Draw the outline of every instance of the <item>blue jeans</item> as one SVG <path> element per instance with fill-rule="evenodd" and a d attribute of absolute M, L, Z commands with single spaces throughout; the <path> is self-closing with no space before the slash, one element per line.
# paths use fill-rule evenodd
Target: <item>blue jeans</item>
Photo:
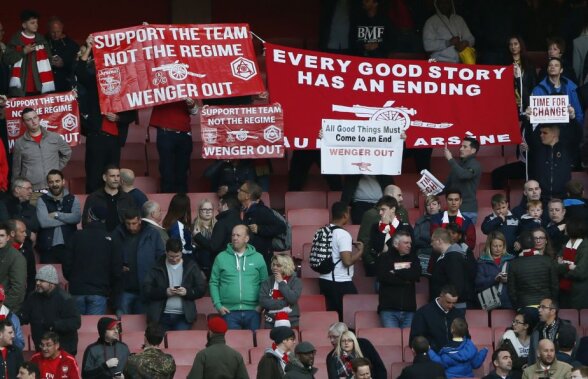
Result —
<path fill-rule="evenodd" d="M 85 315 L 102 315 L 106 314 L 107 298 L 103 296 L 97 295 L 82 295 L 78 296 L 73 296 L 76 303 L 76 305 L 79 310 L 80 314 Z"/>
<path fill-rule="evenodd" d="M 246 329 L 255 330 L 259 329 L 260 325 L 260 314 L 253 310 L 248 310 L 244 311 L 233 311 L 223 316 L 224 319 L 227 323 L 229 329 Z"/>
<path fill-rule="evenodd" d="M 145 314 L 144 304 L 140 295 L 138 294 L 127 292 L 123 292 L 121 295 L 119 308 L 117 311 L 117 315 L 128 314 Z"/>
<path fill-rule="evenodd" d="M 475 225 L 477 221 L 478 213 L 476 212 L 461 212 L 463 216 L 465 216 L 471 219 L 472 223 Z"/>
<path fill-rule="evenodd" d="M 414 312 L 398 311 L 380 311 L 379 317 L 383 327 L 388 328 L 410 328 L 414 314 Z"/>
<path fill-rule="evenodd" d="M 180 192 L 184 193 L 188 193 L 188 173 L 190 166 L 190 160 L 193 147 L 191 135 L 185 132 L 180 132 L 168 131 L 158 128 L 157 131 L 157 139 L 156 143 L 159 156 L 159 168 L 161 180 L 160 186 L 163 193 L 176 193 Z"/>
<path fill-rule="evenodd" d="M 159 322 L 166 332 L 172 330 L 190 330 L 192 325 L 187 322 L 184 314 L 175 314 L 163 313 L 159 321 Z"/>

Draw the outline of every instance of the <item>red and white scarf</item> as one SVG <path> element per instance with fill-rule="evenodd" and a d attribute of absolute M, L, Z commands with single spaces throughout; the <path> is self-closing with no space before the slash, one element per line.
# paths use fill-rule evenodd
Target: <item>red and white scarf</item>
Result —
<path fill-rule="evenodd" d="M 37 65 L 37 69 L 41 83 L 41 93 L 46 93 L 55 91 L 55 87 L 53 75 L 48 57 L 47 52 L 43 44 L 35 45 L 35 55 L 30 55 L 31 59 L 36 56 L 36 62 L 32 62 Z M 24 89 L 21 79 L 23 59 L 21 59 L 13 65 L 9 86 Z M 23 40 L 30 40 L 30 38 L 21 33 Z M 23 47 L 18 45 L 16 49 L 22 51 Z"/>
<path fill-rule="evenodd" d="M 385 234 L 385 243 L 393 236 L 397 228 L 400 224 L 400 222 L 396 216 L 393 221 L 387 224 L 380 221 L 379 224 L 379 231 Z"/>
<path fill-rule="evenodd" d="M 525 250 L 520 253 L 519 252 L 519 257 L 527 257 L 537 255 L 543 255 L 541 251 L 533 249 L 527 249 L 529 250 Z"/>
<path fill-rule="evenodd" d="M 278 310 L 269 310 L 268 313 L 274 314 L 274 320 L 288 320 L 288 314 L 293 310 L 288 306 Z M 285 298 L 279 289 L 279 283 L 276 281 L 274 281 L 274 285 L 271 291 L 272 299 L 281 300 Z M 290 277 L 284 277 L 284 283 L 287 283 Z"/>
<path fill-rule="evenodd" d="M 463 226 L 464 218 L 461 213 L 459 209 L 456 216 L 455 222 L 460 228 Z M 442 221 L 442 225 L 441 225 L 444 229 L 449 223 L 449 215 L 447 211 L 444 211 Z"/>
<path fill-rule="evenodd" d="M 583 239 L 576 239 L 573 244 L 571 240 L 567 242 L 563 251 L 562 256 L 563 263 L 567 265 L 567 269 L 569 270 L 569 263 L 575 263 L 577 255 L 577 250 L 579 246 L 583 241 Z M 572 280 L 564 277 L 560 279 L 560 291 L 570 292 L 572 287 Z"/>

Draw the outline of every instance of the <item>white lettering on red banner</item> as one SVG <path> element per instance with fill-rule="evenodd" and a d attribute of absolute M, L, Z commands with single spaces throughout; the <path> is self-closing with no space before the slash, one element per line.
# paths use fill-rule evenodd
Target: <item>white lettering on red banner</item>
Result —
<path fill-rule="evenodd" d="M 6 105 L 6 119 L 9 149 L 11 152 L 15 141 L 25 133 L 26 127 L 22 121 L 21 116 L 23 109 L 27 108 L 31 108 L 35 110 L 39 117 L 41 126 L 50 131 L 60 134 L 69 145 L 73 147 L 79 143 L 80 135 L 80 120 L 78 103 L 72 91 L 69 92 L 55 93 L 40 96 L 21 98 L 9 98 Z"/>
<path fill-rule="evenodd" d="M 555 95 L 551 96 L 530 96 L 530 107 L 531 111 L 530 118 L 530 123 L 534 124 L 549 123 L 569 123 L 569 114 L 568 110 L 569 104 L 569 99 L 567 95 Z"/>
<path fill-rule="evenodd" d="M 283 126 L 282 108 L 279 104 L 271 104 L 267 105 L 230 107 L 218 106 L 204 106 L 201 111 L 201 131 L 203 143 L 202 157 L 206 159 L 243 159 L 266 158 L 280 158 L 284 157 Z"/>
<path fill-rule="evenodd" d="M 337 120 L 326 119 L 322 121 L 321 160 L 321 173 L 328 174 L 398 175 L 401 173 L 403 146 L 401 136 L 403 129 L 386 121 Z"/>
<path fill-rule="evenodd" d="M 504 66 L 478 66 L 383 59 L 377 59 L 330 54 L 275 45 L 266 43 L 266 58 L 269 91 L 272 101 L 281 103 L 287 111 L 285 117 L 286 146 L 295 149 L 313 149 L 319 147 L 316 138 L 323 119 L 344 117 L 351 120 L 389 120 L 407 131 L 406 147 L 430 147 L 459 144 L 463 137 L 473 135 L 483 144 L 513 144 L 521 141 L 513 88 L 513 68 Z"/>
<path fill-rule="evenodd" d="M 98 84 L 101 109 L 103 113 L 143 108 L 190 98 L 218 98 L 259 94 L 265 90 L 256 61 L 255 53 L 247 24 L 212 24 L 208 25 L 146 25 L 104 32 L 94 33 L 95 44 L 93 50 L 96 63 Z"/>

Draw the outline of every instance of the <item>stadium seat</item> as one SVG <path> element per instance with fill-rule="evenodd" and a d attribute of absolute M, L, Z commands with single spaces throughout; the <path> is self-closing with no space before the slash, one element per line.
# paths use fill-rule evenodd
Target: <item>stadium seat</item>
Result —
<path fill-rule="evenodd" d="M 67 187 L 69 192 L 75 194 L 81 193 L 85 193 L 86 191 L 85 187 L 86 183 L 86 178 L 84 177 L 75 177 L 71 176 L 68 181 L 67 183 Z"/>
<path fill-rule="evenodd" d="M 475 345 L 480 348 L 482 346 L 488 346 L 493 347 L 493 334 L 492 329 L 487 326 L 485 327 L 473 327 L 469 327 L 469 332 L 472 340 Z M 467 318 L 467 314 L 468 310 L 466 313 Z"/>
<path fill-rule="evenodd" d="M 301 277 L 304 279 L 312 279 L 317 280 L 317 284 L 318 283 L 318 279 L 320 276 L 320 274 L 312 269 L 310 267 L 308 259 L 304 259 L 301 263 Z"/>
<path fill-rule="evenodd" d="M 196 309 L 198 313 L 206 314 L 207 315 L 216 314 L 218 313 L 214 306 L 210 297 L 206 296 L 195 300 L 196 305 Z"/>
<path fill-rule="evenodd" d="M 482 158 L 487 157 L 495 158 L 504 156 L 503 155 L 503 149 L 501 145 L 483 145 L 485 146 L 481 146 L 480 150 L 477 152 L 476 157 L 478 159 Z"/>
<path fill-rule="evenodd" d="M 87 346 L 98 341 L 98 335 L 97 331 L 95 331 L 91 333 L 86 333 L 82 332 L 78 333 L 78 350 L 76 355 L 76 359 L 81 363 L 83 356 L 84 352 Z M 31 338 L 31 343 L 33 343 L 32 340 Z M 35 349 L 30 349 L 33 350 Z"/>
<path fill-rule="evenodd" d="M 369 340 L 373 345 L 382 346 L 402 346 L 402 329 L 398 328 L 387 328 L 379 327 L 377 328 L 364 328 L 362 329 L 356 328 L 358 337 L 364 338 Z"/>
<path fill-rule="evenodd" d="M 510 309 L 495 309 L 490 312 L 490 326 L 493 328 L 498 327 L 502 327 L 506 328 L 512 326 L 512 320 L 514 319 L 516 312 Z"/>
<path fill-rule="evenodd" d="M 402 192 L 403 196 L 403 204 L 404 208 L 408 210 L 414 208 L 418 206 L 418 194 L 411 190 L 408 190 L 404 188 L 400 188 L 404 191 Z"/>
<path fill-rule="evenodd" d="M 121 317 L 121 324 L 123 332 L 145 332 L 147 324 L 146 317 L 144 314 L 139 314 L 135 315 L 131 314 L 122 314 Z"/>
<path fill-rule="evenodd" d="M 424 212 L 423 208 L 411 208 L 407 210 L 408 214 L 409 222 L 411 225 L 415 225 L 416 221 L 424 214 Z"/>
<path fill-rule="evenodd" d="M 164 216 L 166 214 L 168 210 L 169 204 L 174 194 L 170 193 L 149 193 L 151 194 L 147 194 L 148 199 L 156 202 L 160 205 L 162 213 Z"/>
<path fill-rule="evenodd" d="M 287 211 L 287 221 L 291 226 L 298 225 L 314 226 L 315 225 L 320 224 L 324 225 L 329 223 L 329 211 L 324 208 L 301 208 L 299 209 L 291 209 Z"/>
<path fill-rule="evenodd" d="M 228 330 L 225 335 L 226 344 L 234 348 L 245 348 L 249 349 L 254 347 L 254 341 L 253 332 L 250 330 Z"/>
<path fill-rule="evenodd" d="M 325 363 L 328 352 L 327 352 L 323 354 L 318 348 L 315 357 L 315 362 L 314 367 L 318 369 L 314 376 L 315 379 L 328 379 L 328 374 L 327 370 L 326 363 Z M 323 359 L 319 360 L 319 352 L 323 358 Z"/>
<path fill-rule="evenodd" d="M 256 378 L 257 376 L 257 363 L 253 364 L 246 364 L 246 367 L 249 378 Z"/>
<path fill-rule="evenodd" d="M 175 373 L 174 378 L 186 378 L 191 370 L 192 368 L 192 364 L 188 365 L 176 365 L 176 369 Z"/>
<path fill-rule="evenodd" d="M 81 325 L 77 332 L 82 333 L 94 333 L 98 337 L 98 331 L 97 327 L 99 319 L 103 317 L 108 317 L 116 319 L 116 315 L 81 315 Z"/>
<path fill-rule="evenodd" d="M 403 362 L 403 350 L 402 346 L 395 346 L 387 345 L 383 346 L 374 344 L 375 349 L 379 354 L 385 367 L 390 367 L 394 363 Z"/>
<path fill-rule="evenodd" d="M 196 319 L 193 323 L 191 329 L 194 330 L 207 330 L 208 326 L 207 324 L 208 318 L 207 320 L 207 315 L 201 313 L 197 313 L 196 318 Z"/>
<path fill-rule="evenodd" d="M 410 345 L 410 328 L 403 328 L 402 331 L 402 345 L 405 347 L 409 347 Z"/>
<path fill-rule="evenodd" d="M 377 309 L 378 303 L 378 294 L 359 294 L 353 295 L 343 295 L 343 320 L 350 328 L 355 329 L 355 312 L 360 311 L 372 311 Z"/>
<path fill-rule="evenodd" d="M 137 176 L 134 182 L 134 186 L 140 190 L 145 193 L 155 193 L 159 191 L 159 181 L 157 178 L 148 176 Z"/>
<path fill-rule="evenodd" d="M 469 327 L 488 327 L 489 325 L 488 316 L 488 312 L 484 310 L 478 309 L 468 309 L 466 312 L 465 318 L 467 322 Z"/>
<path fill-rule="evenodd" d="M 507 329 L 507 328 L 500 326 L 496 327 L 493 327 L 492 330 L 493 335 L 494 347 L 496 350 L 499 346 L 499 343 Z"/>
<path fill-rule="evenodd" d="M 249 350 L 249 354 L 248 358 L 251 363 L 251 364 L 256 366 L 264 355 L 266 349 L 272 346 L 271 341 L 269 345 L 260 346 L 252 348 Z"/>
<path fill-rule="evenodd" d="M 495 169 L 502 166 L 506 164 L 506 160 L 504 157 L 500 156 L 492 157 L 488 156 L 486 157 L 477 157 L 478 162 L 479 161 L 481 168 L 481 172 L 484 173 L 490 173 Z"/>
<path fill-rule="evenodd" d="M 324 224 L 319 225 L 315 224 L 316 225 L 296 225 L 292 226 L 292 248 L 291 250 L 293 258 L 302 259 L 303 257 L 303 245 L 306 243 L 312 243 L 313 238 L 316 231 L 320 228 L 324 226 Z"/>
<path fill-rule="evenodd" d="M 316 295 L 320 294 L 319 286 L 319 282 L 318 279 L 314 278 L 303 277 L 299 279 L 302 281 L 302 295 Z"/>
<path fill-rule="evenodd" d="M 206 345 L 207 341 L 207 331 L 195 330 L 190 330 L 188 331 L 171 331 L 167 332 L 166 338 L 167 342 L 166 344 L 167 348 L 174 349 L 204 349 Z"/>
<path fill-rule="evenodd" d="M 324 296 L 320 294 L 314 295 L 301 295 L 298 300 L 298 305 L 301 313 L 303 312 L 307 312 L 326 311 L 326 302 Z"/>
<path fill-rule="evenodd" d="M 315 346 L 315 348 L 323 347 L 327 347 L 332 349 L 332 346 L 328 337 L 328 327 L 323 330 L 310 329 L 308 330 L 302 330 L 300 333 L 300 340 L 309 342 Z"/>
<path fill-rule="evenodd" d="M 140 331 L 134 332 L 130 331 L 121 333 L 121 340 L 128 345 L 130 351 L 135 352 L 140 351 L 144 343 L 145 337 L 145 331 Z"/>
<path fill-rule="evenodd" d="M 302 331 L 315 330 L 320 330 L 326 336 L 329 326 L 338 321 L 338 317 L 337 312 L 331 311 L 313 311 L 311 312 L 301 312 L 299 322 L 299 329 Z"/>
<path fill-rule="evenodd" d="M 185 366 L 192 367 L 195 357 L 199 350 L 200 349 L 161 349 L 166 353 L 172 355 L 177 366 Z M 176 371 L 176 377 L 178 374 L 177 369 Z"/>
<path fill-rule="evenodd" d="M 382 327 L 380 319 L 378 314 L 375 310 L 373 311 L 359 311 L 355 313 L 355 327 L 358 331 L 362 329 L 371 328 L 380 328 Z"/>
<path fill-rule="evenodd" d="M 580 318 L 580 325 L 584 327 L 588 327 L 588 309 L 581 309 L 579 314 Z"/>
<path fill-rule="evenodd" d="M 424 293 L 428 295 L 429 291 L 429 278 L 427 277 L 421 276 L 419 281 L 415 283 L 415 289 L 416 293 Z"/>
<path fill-rule="evenodd" d="M 330 213 L 333 203 L 337 202 L 341 200 L 342 191 L 328 191 L 327 194 L 327 209 Z"/>
<path fill-rule="evenodd" d="M 416 293 L 416 303 L 417 309 L 426 304 L 429 302 L 429 295 L 427 290 L 427 293 Z"/>
<path fill-rule="evenodd" d="M 484 190 L 478 189 L 476 192 L 476 196 L 478 203 L 479 208 L 480 206 L 480 212 L 485 207 L 484 213 L 479 212 L 478 216 L 478 220 L 480 225 L 484 218 L 492 212 L 491 199 L 495 194 L 503 194 L 506 198 L 507 194 L 505 190 Z M 488 213 L 487 207 L 490 208 Z"/>
<path fill-rule="evenodd" d="M 360 225 L 356 225 L 348 224 L 349 225 L 345 225 L 344 228 L 347 232 L 349 232 L 354 242 L 355 241 L 357 240 L 357 236 L 359 231 Z"/>
<path fill-rule="evenodd" d="M 375 294 L 375 283 L 376 277 L 370 277 L 366 276 L 364 272 L 364 268 L 362 263 L 358 262 L 355 266 L 355 273 L 352 280 L 359 294 Z"/>
<path fill-rule="evenodd" d="M 301 191 L 299 192 L 286 192 L 285 197 L 285 210 L 287 213 L 290 209 L 311 208 L 327 208 L 327 199 L 325 191 Z"/>
<path fill-rule="evenodd" d="M 559 318 L 566 320 L 568 320 L 576 327 L 580 326 L 578 310 L 574 309 L 559 309 L 558 314 Z"/>

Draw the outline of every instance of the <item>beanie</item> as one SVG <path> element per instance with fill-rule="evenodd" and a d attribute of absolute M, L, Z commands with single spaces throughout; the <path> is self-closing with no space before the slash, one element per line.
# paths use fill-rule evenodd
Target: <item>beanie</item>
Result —
<path fill-rule="evenodd" d="M 59 283 L 57 271 L 54 266 L 50 265 L 45 265 L 39 269 L 36 275 L 35 279 L 58 285 Z"/>
<path fill-rule="evenodd" d="M 270 338 L 277 344 L 279 344 L 285 340 L 292 337 L 296 337 L 294 332 L 290 327 L 282 326 L 277 326 L 279 327 L 274 327 L 270 332 Z"/>
<path fill-rule="evenodd" d="M 228 328 L 226 321 L 221 317 L 216 316 L 211 318 L 208 321 L 208 329 L 212 332 L 218 334 L 225 334 Z"/>

